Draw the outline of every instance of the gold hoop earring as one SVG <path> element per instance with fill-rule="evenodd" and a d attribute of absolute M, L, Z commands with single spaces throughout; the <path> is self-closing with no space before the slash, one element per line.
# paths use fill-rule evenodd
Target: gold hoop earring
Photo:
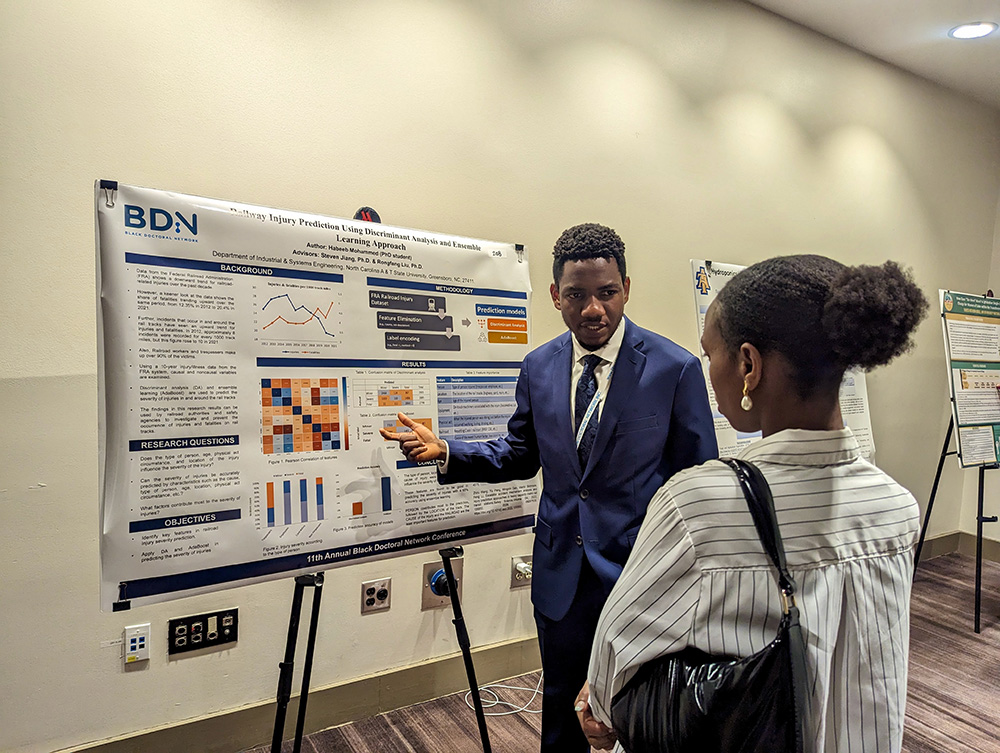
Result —
<path fill-rule="evenodd" d="M 743 396 L 740 404 L 741 408 L 745 411 L 750 411 L 753 406 L 753 402 L 751 398 L 748 393 L 748 384 L 745 380 L 743 391 Z"/>

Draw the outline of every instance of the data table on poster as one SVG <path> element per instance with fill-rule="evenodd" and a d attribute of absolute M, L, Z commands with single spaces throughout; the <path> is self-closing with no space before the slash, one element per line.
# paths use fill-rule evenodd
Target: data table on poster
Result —
<path fill-rule="evenodd" d="M 356 407 L 367 408 L 393 408 L 399 410 L 410 408 L 414 406 L 429 406 L 432 399 L 429 380 L 414 378 L 405 379 L 384 378 L 380 379 L 359 379 L 355 381 L 353 390 Z"/>
<path fill-rule="evenodd" d="M 506 423 L 516 408 L 515 391 L 517 378 L 500 376 L 468 377 L 437 377 L 439 433 L 442 438 L 469 441 L 494 439 L 506 434 Z"/>

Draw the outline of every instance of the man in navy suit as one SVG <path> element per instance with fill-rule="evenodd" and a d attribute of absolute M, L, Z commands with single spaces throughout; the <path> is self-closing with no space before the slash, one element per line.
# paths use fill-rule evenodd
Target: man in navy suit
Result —
<path fill-rule="evenodd" d="M 574 711 L 575 699 L 586 678 L 592 640 L 601 609 L 628 556 L 652 495 L 674 473 L 719 455 L 700 360 L 671 341 L 623 318 L 630 287 L 621 239 L 612 228 L 590 223 L 567 229 L 555 244 L 551 296 L 569 331 L 530 352 L 523 361 L 516 389 L 516 409 L 504 438 L 485 442 L 442 441 L 426 428 L 399 414 L 411 433 L 382 432 L 387 439 L 397 440 L 410 460 L 438 460 L 441 483 L 506 481 L 531 478 L 542 468 L 543 486 L 535 530 L 532 591 L 544 675 L 542 753 L 566 753 L 590 751 Z"/>

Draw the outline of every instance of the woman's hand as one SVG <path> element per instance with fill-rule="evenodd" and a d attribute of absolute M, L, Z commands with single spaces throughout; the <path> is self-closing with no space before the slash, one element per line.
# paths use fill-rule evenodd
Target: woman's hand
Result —
<path fill-rule="evenodd" d="M 590 693 L 589 688 L 589 681 L 583 687 L 577 697 L 575 708 L 582 730 L 593 748 L 600 750 L 610 750 L 618 740 L 614 731 L 595 718 L 591 712 L 589 704 Z"/>

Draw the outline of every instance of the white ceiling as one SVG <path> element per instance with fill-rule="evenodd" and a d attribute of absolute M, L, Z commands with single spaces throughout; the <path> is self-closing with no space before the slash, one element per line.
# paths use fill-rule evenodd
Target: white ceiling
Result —
<path fill-rule="evenodd" d="M 982 21 L 1000 22 L 1000 0 L 748 0 L 754 4 L 873 56 L 970 96 L 1000 110 L 1000 30 L 979 40 L 955 40 L 947 36 L 948 31 L 959 24 Z"/>

